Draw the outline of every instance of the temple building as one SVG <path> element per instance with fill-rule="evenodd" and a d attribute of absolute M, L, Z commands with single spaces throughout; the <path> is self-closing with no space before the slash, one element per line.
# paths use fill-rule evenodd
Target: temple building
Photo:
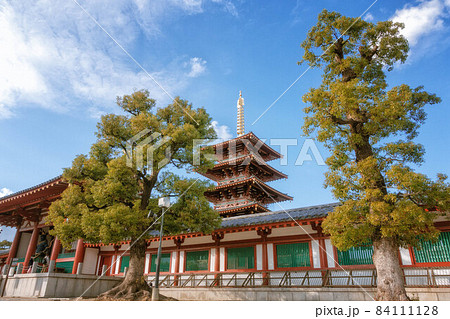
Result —
<path fill-rule="evenodd" d="M 206 192 L 205 196 L 214 204 L 214 208 L 223 217 L 260 213 L 269 211 L 267 206 L 274 203 L 289 200 L 293 198 L 282 193 L 267 185 L 266 183 L 272 181 L 288 177 L 266 163 L 269 161 L 281 158 L 280 154 L 262 141 L 252 133 L 245 134 L 244 111 L 244 101 L 241 91 L 237 104 L 238 115 L 237 122 L 237 138 L 219 144 L 213 145 L 217 163 L 214 167 L 202 175 L 218 183 L 213 191 Z"/>
<path fill-rule="evenodd" d="M 165 289 L 162 294 L 176 296 L 179 288 L 191 288 L 190 292 L 195 300 L 195 288 L 277 288 L 278 295 L 295 290 L 299 292 L 314 288 L 318 300 L 330 300 L 332 292 L 327 289 L 328 297 L 321 297 L 318 288 L 328 289 L 349 288 L 347 297 L 361 300 L 360 287 L 372 288 L 376 286 L 376 272 L 372 262 L 373 247 L 369 245 L 353 248 L 347 251 L 340 251 L 332 245 L 330 238 L 322 232 L 321 224 L 324 219 L 340 203 L 335 203 L 284 210 L 271 211 L 271 204 L 292 200 L 290 196 L 278 191 L 267 183 L 288 177 L 267 163 L 280 158 L 280 154 L 266 144 L 252 132 L 244 133 L 244 101 L 241 93 L 238 102 L 238 118 L 237 137 L 213 146 L 217 159 L 216 165 L 202 175 L 217 183 L 216 188 L 204 194 L 222 217 L 222 225 L 209 234 L 191 233 L 163 236 L 161 263 L 161 286 Z M 130 242 L 110 243 L 87 243 L 80 239 L 68 250 L 62 248 L 57 238 L 53 238 L 49 233 L 51 226 L 46 219 L 51 202 L 57 200 L 68 185 L 60 176 L 41 184 L 7 196 L 0 199 L 0 225 L 17 228 L 11 249 L 0 253 L 1 271 L 0 294 L 7 296 L 32 296 L 49 297 L 80 296 L 84 290 L 94 286 L 96 293 L 104 291 L 124 276 L 128 267 Z M 399 249 L 398 255 L 405 277 L 405 283 L 410 293 L 425 294 L 432 289 L 443 289 L 450 286 L 450 224 L 448 216 L 436 216 L 435 225 L 441 232 L 438 242 L 424 242 L 421 251 L 412 247 Z M 149 284 L 155 279 L 156 257 L 159 238 L 149 238 L 145 262 L 145 274 Z M 69 284 L 51 284 L 49 280 L 82 280 L 84 289 L 68 292 Z M 215 296 L 224 296 L 216 291 Z M 97 283 L 100 277 L 103 284 Z"/>

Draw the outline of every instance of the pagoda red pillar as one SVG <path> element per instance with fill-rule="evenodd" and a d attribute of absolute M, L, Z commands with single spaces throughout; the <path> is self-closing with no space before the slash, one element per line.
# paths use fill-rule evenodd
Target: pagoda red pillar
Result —
<path fill-rule="evenodd" d="M 18 248 L 21 235 L 20 230 L 19 232 L 19 227 L 17 227 L 17 230 L 12 244 L 7 258 L 6 264 L 9 265 L 10 265 L 13 258 L 15 258 Z"/>
<path fill-rule="evenodd" d="M 35 222 L 34 228 L 32 234 L 28 247 L 25 259 L 24 261 L 22 273 L 26 273 L 28 271 L 27 267 L 28 268 L 31 258 L 35 252 L 38 241 L 39 234 L 39 230 L 38 226 L 39 222 Z"/>
<path fill-rule="evenodd" d="M 72 274 L 77 274 L 78 264 L 82 262 L 83 262 L 84 257 L 84 253 L 85 249 L 84 248 L 84 244 L 82 239 L 79 239 L 77 242 L 76 252 L 75 255 L 74 262 L 72 270 Z"/>

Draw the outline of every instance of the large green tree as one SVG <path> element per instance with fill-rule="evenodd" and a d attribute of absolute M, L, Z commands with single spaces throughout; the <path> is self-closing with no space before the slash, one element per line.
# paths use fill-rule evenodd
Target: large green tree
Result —
<path fill-rule="evenodd" d="M 220 218 L 210 206 L 203 194 L 209 183 L 192 178 L 185 178 L 176 172 L 185 167 L 188 171 L 207 169 L 212 163 L 203 155 L 197 166 L 193 166 L 194 139 L 211 139 L 216 137 L 210 117 L 203 108 L 194 108 L 187 101 L 177 98 L 166 107 L 156 108 L 155 102 L 146 90 L 142 90 L 117 98 L 117 103 L 123 111 L 122 115 L 108 114 L 103 116 L 98 124 L 97 140 L 91 147 L 89 155 L 80 155 L 75 158 L 71 167 L 64 170 L 63 176 L 69 183 L 69 187 L 63 192 L 60 200 L 54 202 L 50 208 L 49 218 L 54 226 L 53 233 L 67 246 L 76 239 L 82 238 L 91 243 L 114 243 L 129 239 L 131 243 L 129 269 L 122 283 L 105 294 L 107 297 L 134 298 L 148 294 L 149 289 L 144 278 L 145 253 L 147 246 L 148 232 L 159 227 L 154 223 L 161 213 L 157 200 L 160 195 L 175 194 L 179 195 L 176 202 L 165 215 L 165 233 L 176 233 L 192 231 L 208 232 L 218 225 Z"/>
<path fill-rule="evenodd" d="M 306 114 L 303 129 L 306 134 L 314 135 L 329 148 L 331 155 L 327 160 L 326 186 L 331 186 L 334 196 L 343 203 L 327 217 L 323 224 L 324 230 L 331 235 L 332 242 L 342 251 L 371 241 L 374 247 L 373 262 L 377 270 L 378 278 L 377 300 L 407 300 L 398 256 L 400 247 L 409 245 L 418 246 L 421 240 L 432 240 L 437 238 L 438 233 L 433 224 L 437 211 L 447 211 L 450 203 L 449 186 L 445 181 L 446 177 L 440 174 L 435 182 L 412 169 L 423 162 L 424 147 L 413 141 L 426 118 L 424 106 L 441 102 L 437 96 L 424 91 L 422 87 L 413 88 L 405 84 L 388 88 L 386 73 L 399 63 L 405 62 L 409 48 L 407 40 L 400 34 L 403 24 L 390 21 L 372 23 L 324 10 L 319 15 L 317 24 L 312 27 L 302 45 L 305 51 L 302 61 L 323 71 L 322 83 L 302 97 L 307 106 L 304 110 Z"/>

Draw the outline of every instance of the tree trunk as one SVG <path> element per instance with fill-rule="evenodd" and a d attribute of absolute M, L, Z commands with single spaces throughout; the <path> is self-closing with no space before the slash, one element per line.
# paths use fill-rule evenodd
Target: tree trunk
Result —
<path fill-rule="evenodd" d="M 400 266 L 398 254 L 399 254 L 399 247 L 393 238 L 382 238 L 373 242 L 374 250 L 373 257 L 373 261 L 377 271 L 377 279 L 378 277 L 376 300 L 383 301 L 405 301 L 410 300 L 407 295 L 405 290 L 402 270 Z"/>
<path fill-rule="evenodd" d="M 141 238 L 134 243 L 134 245 L 130 247 L 130 257 L 129 268 L 123 281 L 119 285 L 108 291 L 100 295 L 100 299 L 114 299 L 137 300 L 151 300 L 151 290 L 146 281 L 144 275 L 146 244 L 145 239 Z M 134 239 L 130 242 L 133 243 Z"/>

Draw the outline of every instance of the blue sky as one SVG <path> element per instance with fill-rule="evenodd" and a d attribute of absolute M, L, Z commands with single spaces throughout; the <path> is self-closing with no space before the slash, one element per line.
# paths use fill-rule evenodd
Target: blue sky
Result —
<path fill-rule="evenodd" d="M 146 73 L 147 72 L 171 95 L 187 99 L 197 106 L 204 106 L 214 119 L 219 135 L 226 138 L 235 136 L 236 102 L 240 89 L 245 99 L 246 131 L 252 131 L 261 138 L 299 138 L 299 146 L 290 148 L 287 167 L 275 162 L 271 164 L 289 175 L 289 180 L 273 182 L 273 186 L 294 197 L 294 201 L 281 204 L 285 208 L 320 204 L 334 201 L 329 190 L 323 188 L 325 167 L 309 161 L 300 167 L 293 164 L 305 139 L 300 130 L 303 118 L 301 97 L 310 87 L 319 86 L 320 71 L 310 70 L 264 115 L 255 124 L 251 125 L 307 68 L 296 64 L 303 54 L 300 44 L 322 9 L 335 10 L 349 16 L 359 16 L 374 2 L 361 0 L 291 1 L 198 0 L 134 1 L 77 1 L 144 69 L 145 73 L 74 1 L 0 1 L 0 175 L 0 196 L 38 184 L 60 174 L 77 154 L 87 153 L 95 138 L 96 122 L 101 114 L 117 111 L 115 96 L 131 93 L 135 89 L 147 88 L 162 106 L 171 100 Z M 448 127 L 450 95 L 449 89 L 450 0 L 399 1 L 378 0 L 362 18 L 372 21 L 391 19 L 404 22 L 406 26 L 404 33 L 412 47 L 407 63 L 396 68 L 388 77 L 391 85 L 406 83 L 413 86 L 422 85 L 442 98 L 444 102 L 428 109 L 429 117 L 417 140 L 426 146 L 426 162 L 419 170 L 434 177 L 437 172 L 450 173 L 448 165 L 450 131 Z M 10 238 L 12 232 L 2 232 L 0 238 Z M 318 145 L 325 158 L 327 153 Z"/>

